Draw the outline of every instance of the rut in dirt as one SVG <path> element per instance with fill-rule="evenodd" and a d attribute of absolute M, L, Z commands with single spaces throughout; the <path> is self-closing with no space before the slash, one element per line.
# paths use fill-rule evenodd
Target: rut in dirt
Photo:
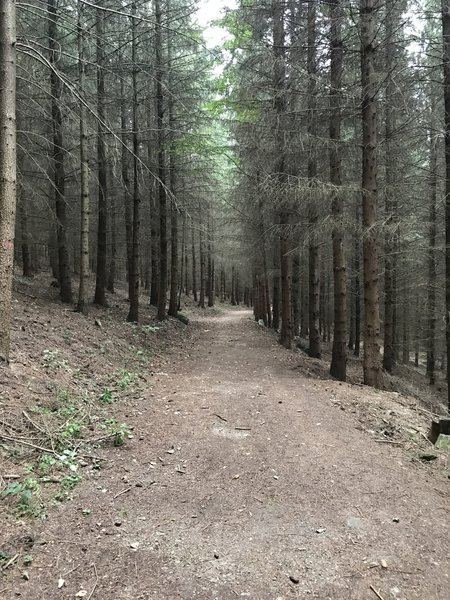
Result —
<path fill-rule="evenodd" d="M 445 488 L 428 479 L 426 472 L 411 463 L 399 448 L 379 445 L 358 429 L 354 416 L 336 408 L 330 400 L 330 390 L 343 395 L 351 386 L 305 378 L 296 368 L 296 355 L 281 348 L 270 334 L 254 323 L 249 312 L 235 310 L 213 319 L 200 320 L 201 336 L 188 358 L 173 361 L 158 376 L 148 396 L 123 409 L 123 416 L 134 428 L 134 439 L 110 458 L 108 469 L 91 472 L 89 479 L 76 489 L 73 501 L 52 514 L 37 532 L 30 581 L 18 581 L 7 597 L 38 598 L 74 598 L 80 591 L 97 599 L 218 599 L 253 598 L 257 600 L 303 598 L 373 600 L 377 597 L 416 600 L 447 598 L 450 571 L 449 546 L 449 501 Z M 56 587 L 61 576 L 65 587 Z"/>

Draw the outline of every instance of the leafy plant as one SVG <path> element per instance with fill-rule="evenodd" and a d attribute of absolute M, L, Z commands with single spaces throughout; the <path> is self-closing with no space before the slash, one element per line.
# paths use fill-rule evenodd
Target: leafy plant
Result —
<path fill-rule="evenodd" d="M 126 369 L 122 368 L 123 369 L 119 369 L 115 372 L 116 382 L 117 386 L 121 389 L 124 389 L 134 382 L 138 376 L 134 373 L 130 372 Z"/>
<path fill-rule="evenodd" d="M 28 554 L 23 557 L 23 564 L 26 566 L 28 566 L 32 564 L 33 560 L 33 556 L 29 554 Z"/>
<path fill-rule="evenodd" d="M 42 509 L 42 505 L 38 502 L 32 500 L 35 499 L 39 499 L 41 488 L 39 481 L 35 478 L 28 478 L 21 482 L 10 482 L 2 493 L 2 497 L 16 497 L 17 499 L 16 505 L 17 511 L 20 516 L 38 516 Z"/>
<path fill-rule="evenodd" d="M 52 350 L 53 349 L 45 349 L 43 353 L 43 365 L 48 368 L 62 368 L 66 369 L 68 366 L 68 361 L 64 360 L 58 358 L 60 352 L 56 349 Z"/>
<path fill-rule="evenodd" d="M 130 429 L 126 423 L 120 423 L 113 419 L 108 419 L 103 426 L 107 433 L 113 438 L 113 442 L 114 446 L 122 446 L 125 440 L 130 434 Z"/>
<path fill-rule="evenodd" d="M 146 325 L 142 326 L 142 331 L 147 334 L 151 333 L 155 333 L 160 330 L 160 327 L 156 326 L 149 325 Z"/>
<path fill-rule="evenodd" d="M 99 401 L 104 404 L 110 404 L 113 402 L 113 398 L 112 391 L 107 387 L 105 387 L 99 397 Z"/>

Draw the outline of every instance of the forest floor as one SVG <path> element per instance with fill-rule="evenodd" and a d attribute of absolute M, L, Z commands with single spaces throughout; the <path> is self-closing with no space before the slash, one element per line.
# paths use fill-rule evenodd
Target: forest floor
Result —
<path fill-rule="evenodd" d="M 143 319 L 153 324 L 138 328 L 123 323 L 126 305 L 122 297 L 108 312 L 95 309 L 88 320 L 29 293 L 16 302 L 12 367 L 0 370 L 0 490 L 3 494 L 0 517 L 0 598 L 39 600 L 82 598 L 215 600 L 312 598 L 336 600 L 445 600 L 450 586 L 450 534 L 449 455 L 432 447 L 425 438 L 431 415 L 414 397 L 316 378 L 306 371 L 311 359 L 279 347 L 274 336 L 253 322 L 250 311 L 220 308 L 201 318 L 195 310 L 189 327 L 171 319 L 157 328 L 150 309 L 143 310 Z M 75 438 L 64 461 L 57 455 L 70 434 Z M 20 442 L 49 448 L 36 463 L 35 449 Z M 73 476 L 83 475 L 73 486 L 64 469 L 68 465 Z M 82 432 L 62 434 L 76 423 Z M 124 444 L 117 447 L 108 442 L 124 437 Z M 26 475 L 32 483 L 17 487 Z M 68 403 L 74 410 L 60 414 Z"/>

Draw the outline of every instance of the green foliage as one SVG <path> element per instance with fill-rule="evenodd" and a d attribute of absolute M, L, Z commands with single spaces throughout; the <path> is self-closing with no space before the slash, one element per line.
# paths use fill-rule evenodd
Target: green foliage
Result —
<path fill-rule="evenodd" d="M 145 350 L 139 350 L 135 352 L 138 359 L 142 366 L 143 365 L 148 365 L 149 362 L 154 358 L 154 354 L 152 352 Z"/>
<path fill-rule="evenodd" d="M 123 390 L 136 381 L 137 375 L 131 372 L 124 368 L 116 370 L 113 376 L 115 378 L 115 382 L 118 387 Z"/>
<path fill-rule="evenodd" d="M 11 554 L 5 550 L 1 548 L 0 549 L 0 566 L 2 563 L 6 563 L 11 557 Z"/>
<path fill-rule="evenodd" d="M 2 492 L 1 497 L 4 498 L 13 498 L 15 501 L 15 506 L 18 516 L 23 517 L 34 517 L 39 515 L 42 511 L 42 504 L 39 500 L 41 489 L 39 481 L 35 478 L 28 478 L 20 482 L 13 482 L 8 484 Z"/>
<path fill-rule="evenodd" d="M 49 368 L 55 368 L 68 369 L 68 361 L 64 360 L 58 358 L 60 352 L 56 349 L 52 350 L 53 349 L 45 349 L 43 353 L 43 358 L 42 362 L 44 367 Z"/>
<path fill-rule="evenodd" d="M 147 334 L 155 333 L 160 330 L 160 327 L 156 326 L 149 325 L 145 325 L 143 326 L 142 327 L 142 331 Z"/>
<path fill-rule="evenodd" d="M 120 423 L 115 419 L 109 419 L 104 422 L 103 427 L 107 433 L 109 435 L 113 438 L 113 442 L 116 447 L 124 445 L 125 440 L 130 434 L 130 429 L 126 423 Z"/>
<path fill-rule="evenodd" d="M 99 397 L 99 401 L 103 404 L 111 404 L 113 401 L 113 395 L 111 390 L 107 387 L 106 387 L 104 388 L 103 388 L 102 392 Z"/>

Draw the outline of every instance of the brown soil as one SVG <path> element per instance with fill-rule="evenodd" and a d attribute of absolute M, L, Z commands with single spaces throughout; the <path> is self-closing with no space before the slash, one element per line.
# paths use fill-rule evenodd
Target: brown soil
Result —
<path fill-rule="evenodd" d="M 271 335 L 254 323 L 248 311 L 228 310 L 220 316 L 198 319 L 190 328 L 196 341 L 185 339 L 181 348 L 166 349 L 167 360 L 139 394 L 113 406 L 118 418 L 134 426 L 133 436 L 122 448 L 101 450 L 109 460 L 101 471 L 86 466 L 83 482 L 73 490 L 72 500 L 49 512 L 48 519 L 25 524 L 19 532 L 33 557 L 27 580 L 22 579 L 23 566 L 13 566 L 0 586 L 1 598 L 60 600 L 78 597 L 97 599 L 231 599 L 282 600 L 290 598 L 434 600 L 449 598 L 450 552 L 448 457 L 440 453 L 432 466 L 417 459 L 420 449 L 429 448 L 423 436 L 430 418 L 412 398 L 304 376 L 299 355 L 282 349 Z M 58 580 L 64 579 L 64 586 L 58 589 Z"/>

